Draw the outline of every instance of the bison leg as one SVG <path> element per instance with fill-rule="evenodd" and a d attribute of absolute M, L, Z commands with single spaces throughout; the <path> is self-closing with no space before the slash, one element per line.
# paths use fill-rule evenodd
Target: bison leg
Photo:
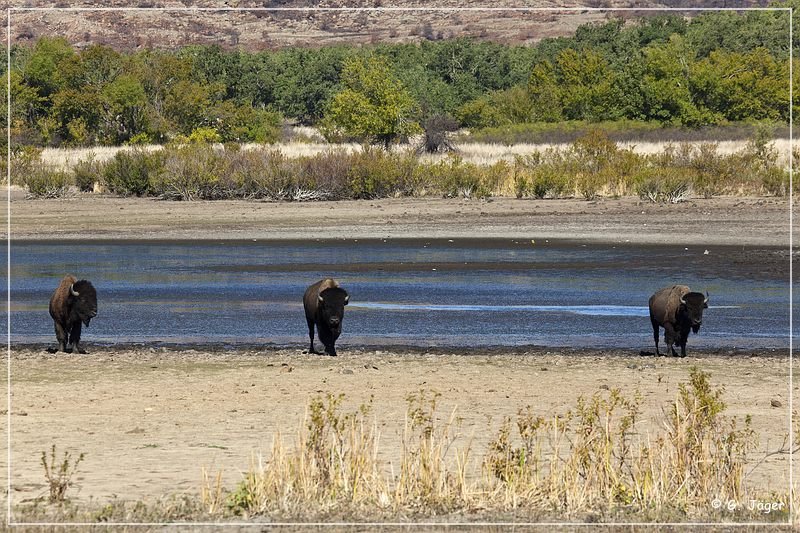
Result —
<path fill-rule="evenodd" d="M 82 325 L 79 320 L 72 328 L 70 332 L 70 336 L 69 340 L 73 347 L 73 351 L 77 353 L 83 354 L 88 353 L 80 347 L 80 341 Z"/>
<path fill-rule="evenodd" d="M 318 328 L 319 338 L 323 344 L 325 348 L 325 353 L 332 356 L 336 356 L 335 343 L 335 338 L 330 331 L 326 327 L 322 327 Z"/>
<path fill-rule="evenodd" d="M 686 346 L 688 338 L 688 331 L 683 332 L 682 330 L 680 333 L 679 343 L 681 350 L 681 357 L 686 357 Z"/>
<path fill-rule="evenodd" d="M 674 344 L 676 340 L 676 333 L 672 324 L 668 323 L 664 324 L 665 334 L 665 342 L 667 345 L 667 355 L 677 356 L 677 353 L 674 348 Z"/>
<path fill-rule="evenodd" d="M 660 355 L 659 350 L 659 325 L 657 321 L 651 318 L 651 322 L 654 332 L 653 334 L 655 343 L 655 352 L 657 356 Z"/>
<path fill-rule="evenodd" d="M 55 332 L 58 343 L 58 348 L 54 351 L 66 351 L 67 338 L 67 334 L 64 328 L 58 321 L 54 322 L 55 326 Z"/>
<path fill-rule="evenodd" d="M 310 341 L 309 354 L 313 354 L 317 353 L 314 347 L 314 330 L 315 324 L 313 320 L 307 318 L 307 322 L 309 333 Z"/>

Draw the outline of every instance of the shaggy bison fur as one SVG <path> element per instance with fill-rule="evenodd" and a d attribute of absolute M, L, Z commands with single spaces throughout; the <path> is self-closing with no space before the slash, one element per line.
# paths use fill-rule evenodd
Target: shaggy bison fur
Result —
<path fill-rule="evenodd" d="M 70 352 L 87 353 L 80 345 L 81 330 L 82 324 L 89 326 L 90 320 L 97 315 L 97 298 L 96 291 L 91 282 L 84 280 L 78 280 L 75 276 L 67 275 L 62 280 L 58 288 L 54 291 L 49 304 L 49 312 L 54 321 L 56 337 L 58 342 L 58 348 L 48 350 L 52 353 L 59 351 Z"/>
<path fill-rule="evenodd" d="M 660 355 L 658 347 L 659 343 L 659 327 L 664 327 L 664 335 L 668 354 L 677 355 L 672 344 L 677 343 L 681 349 L 681 357 L 686 357 L 686 344 L 690 330 L 697 334 L 702 323 L 703 310 L 708 307 L 708 294 L 704 295 L 698 292 L 692 292 L 688 286 L 682 285 L 676 285 L 661 289 L 651 296 L 649 300 L 649 312 L 653 331 L 656 350 L 656 355 Z"/>
<path fill-rule="evenodd" d="M 336 356 L 335 343 L 341 333 L 342 323 L 344 312 L 344 306 L 348 304 L 349 295 L 335 280 L 328 278 L 319 281 L 310 286 L 305 292 L 303 300 L 310 340 L 309 353 L 316 353 L 314 346 L 314 331 L 315 325 L 320 340 L 324 345 L 326 353 L 332 356 Z"/>

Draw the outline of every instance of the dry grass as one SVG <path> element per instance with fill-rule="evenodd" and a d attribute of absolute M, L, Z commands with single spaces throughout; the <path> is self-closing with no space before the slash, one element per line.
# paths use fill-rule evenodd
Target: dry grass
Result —
<path fill-rule="evenodd" d="M 522 144 L 508 145 L 489 143 L 456 143 L 456 148 L 463 161 L 479 165 L 491 165 L 500 161 L 513 162 L 516 156 L 528 155 L 536 151 L 542 152 L 550 149 L 562 151 L 568 149 L 571 144 Z M 115 147 L 99 146 L 90 148 L 46 148 L 42 150 L 41 158 L 43 163 L 64 170 L 69 170 L 78 163 L 92 158 L 96 161 L 103 162 L 112 159 L 118 152 L 134 149 L 128 146 Z M 270 145 L 263 145 L 250 143 L 242 145 L 241 150 L 254 150 L 266 148 L 279 151 L 289 158 L 309 157 L 331 151 L 343 150 L 347 153 L 361 152 L 363 146 L 356 143 L 289 142 Z M 618 142 L 620 149 L 630 149 L 635 153 L 643 155 L 661 154 L 670 143 L 664 142 Z M 784 138 L 773 139 L 774 146 L 779 155 L 778 164 L 783 167 L 788 166 L 789 154 L 789 140 Z M 718 141 L 718 154 L 729 155 L 742 150 L 748 141 Z M 448 154 L 427 154 L 419 157 L 421 162 L 436 162 L 448 159 Z M 400 153 L 414 149 L 412 144 L 394 146 L 393 151 Z M 149 151 L 162 150 L 162 145 L 150 145 L 142 147 Z M 688 142 L 692 146 L 700 146 L 703 142 Z"/>
<path fill-rule="evenodd" d="M 409 145 L 394 146 L 390 151 L 353 144 L 332 145 L 322 143 L 296 142 L 271 145 L 221 145 L 193 144 L 110 149 L 101 152 L 69 151 L 23 154 L 12 161 L 14 183 L 27 185 L 33 197 L 63 196 L 75 184 L 82 190 L 109 190 L 117 195 L 157 196 L 167 199 L 261 199 L 307 201 L 407 196 L 555 198 L 576 197 L 592 200 L 599 197 L 637 196 L 655 202 L 680 202 L 691 196 L 750 195 L 787 195 L 789 186 L 787 141 L 773 141 L 763 132 L 746 142 L 660 144 L 650 142 L 642 146 L 615 143 L 600 131 L 593 131 L 567 145 L 523 145 L 477 144 L 461 145 L 456 153 L 421 155 Z M 62 169 L 77 157 L 69 172 Z M 25 172 L 25 165 L 40 172 Z"/>
<path fill-rule="evenodd" d="M 461 438 L 456 412 L 441 420 L 436 412 L 438 395 L 424 392 L 410 396 L 398 463 L 380 464 L 378 427 L 367 419 L 368 408 L 345 414 L 338 408 L 341 398 L 313 399 L 304 427 L 298 432 L 294 445 L 287 445 L 280 436 L 275 439 L 269 459 L 259 457 L 228 500 L 231 511 L 249 517 L 260 515 L 306 520 L 339 517 L 362 519 L 433 516 L 457 513 L 468 516 L 503 516 L 509 514 L 528 520 L 581 520 L 587 517 L 603 521 L 702 521 L 786 520 L 787 495 L 757 495 L 745 485 L 744 466 L 756 440 L 747 420 L 743 424 L 723 415 L 722 389 L 711 387 L 708 375 L 695 369 L 654 427 L 641 420 L 639 395 L 625 397 L 618 389 L 579 399 L 572 411 L 540 417 L 529 408 L 520 410 L 516 420 L 506 419 L 484 458 L 473 458 L 469 441 Z M 744 502 L 754 498 L 779 502 L 785 511 L 767 515 L 741 506 L 734 510 L 712 508 L 712 500 Z"/>
<path fill-rule="evenodd" d="M 642 419 L 639 395 L 609 389 L 578 400 L 567 412 L 538 414 L 530 406 L 519 410 L 516 417 L 505 419 L 482 458 L 472 454 L 471 439 L 461 434 L 457 410 L 440 414 L 440 395 L 426 390 L 408 396 L 404 429 L 397 456 L 381 459 L 382 438 L 369 403 L 349 412 L 342 409 L 343 395 L 311 399 L 304 421 L 291 439 L 276 435 L 268 456 L 255 456 L 241 481 L 231 493 L 223 487 L 222 472 L 211 474 L 203 468 L 198 497 L 164 497 L 148 503 L 114 500 L 105 504 L 18 505 L 18 520 L 113 522 L 162 521 L 406 521 L 551 521 L 624 523 L 629 522 L 726 522 L 786 523 L 789 494 L 761 494 L 748 485 L 744 470 L 756 439 L 748 424 L 725 415 L 722 388 L 711 386 L 710 375 L 692 368 L 689 381 L 680 385 L 675 397 L 655 420 Z M 747 508 L 751 499 L 782 506 L 769 514 Z M 716 499 L 726 504 L 719 510 L 711 505 Z M 738 508 L 728 509 L 727 502 L 738 502 Z"/>

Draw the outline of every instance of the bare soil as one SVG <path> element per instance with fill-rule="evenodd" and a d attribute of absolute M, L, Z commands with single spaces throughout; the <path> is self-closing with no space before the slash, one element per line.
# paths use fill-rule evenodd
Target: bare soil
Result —
<path fill-rule="evenodd" d="M 749 414 L 760 440 L 748 471 L 748 485 L 758 493 L 788 491 L 788 455 L 766 455 L 783 447 L 788 430 L 788 352 L 697 353 L 686 358 L 644 357 L 624 351 L 548 350 L 462 353 L 450 352 L 348 350 L 343 346 L 338 357 L 307 355 L 300 350 L 211 352 L 202 350 L 130 349 L 99 349 L 90 355 L 46 354 L 43 348 L 13 349 L 11 362 L 12 396 L 11 417 L 13 502 L 20 503 L 48 494 L 39 457 L 54 444 L 74 454 L 86 453 L 70 493 L 80 501 L 104 501 L 113 497 L 149 500 L 168 493 L 199 494 L 202 468 L 223 473 L 224 486 L 232 489 L 257 456 L 268 458 L 272 441 L 280 431 L 286 445 L 292 445 L 311 397 L 345 393 L 344 411 L 351 411 L 368 402 L 381 433 L 380 450 L 387 465 L 399 457 L 408 395 L 423 390 L 441 392 L 437 412 L 441 421 L 453 413 L 462 419 L 458 448 L 471 443 L 475 470 L 504 417 L 515 417 L 519 409 L 530 405 L 536 414 L 547 416 L 573 409 L 577 398 L 618 388 L 629 398 L 637 391 L 641 394 L 643 415 L 635 430 L 642 438 L 663 431 L 664 409 L 676 396 L 679 383 L 688 381 L 689 367 L 696 366 L 710 373 L 714 385 L 725 385 L 726 413 L 742 421 Z M 7 474 L 4 453 L 0 476 Z"/>
<path fill-rule="evenodd" d="M 636 198 L 606 199 L 589 202 L 577 199 L 555 200 L 489 199 L 394 198 L 388 199 L 298 203 L 246 201 L 212 201 L 178 202 L 144 198 L 105 197 L 92 194 L 53 200 L 27 200 L 21 190 L 11 191 L 11 239 L 144 239 L 257 239 L 416 238 L 484 238 L 571 239 L 596 242 L 627 242 L 639 244 L 746 245 L 789 247 L 789 202 L 783 198 L 729 197 L 698 199 L 669 205 L 644 202 Z M 6 233 L 6 223 L 0 229 Z"/>

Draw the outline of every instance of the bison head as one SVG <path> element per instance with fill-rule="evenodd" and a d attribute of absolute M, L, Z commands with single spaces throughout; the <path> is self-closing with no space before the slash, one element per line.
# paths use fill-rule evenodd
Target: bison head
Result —
<path fill-rule="evenodd" d="M 348 304 L 349 296 L 345 290 L 339 287 L 333 287 L 320 292 L 318 297 L 319 311 L 322 322 L 328 326 L 336 338 L 341 332 L 341 326 L 344 313 L 344 306 Z"/>
<path fill-rule="evenodd" d="M 703 310 L 707 308 L 708 294 L 704 295 L 698 292 L 689 292 L 681 298 L 681 309 L 686 317 L 689 321 L 693 332 L 697 334 L 702 323 Z"/>
<path fill-rule="evenodd" d="M 88 327 L 91 319 L 97 315 L 97 298 L 96 291 L 91 282 L 84 280 L 78 280 L 70 286 L 70 292 L 73 311 L 84 324 Z"/>

